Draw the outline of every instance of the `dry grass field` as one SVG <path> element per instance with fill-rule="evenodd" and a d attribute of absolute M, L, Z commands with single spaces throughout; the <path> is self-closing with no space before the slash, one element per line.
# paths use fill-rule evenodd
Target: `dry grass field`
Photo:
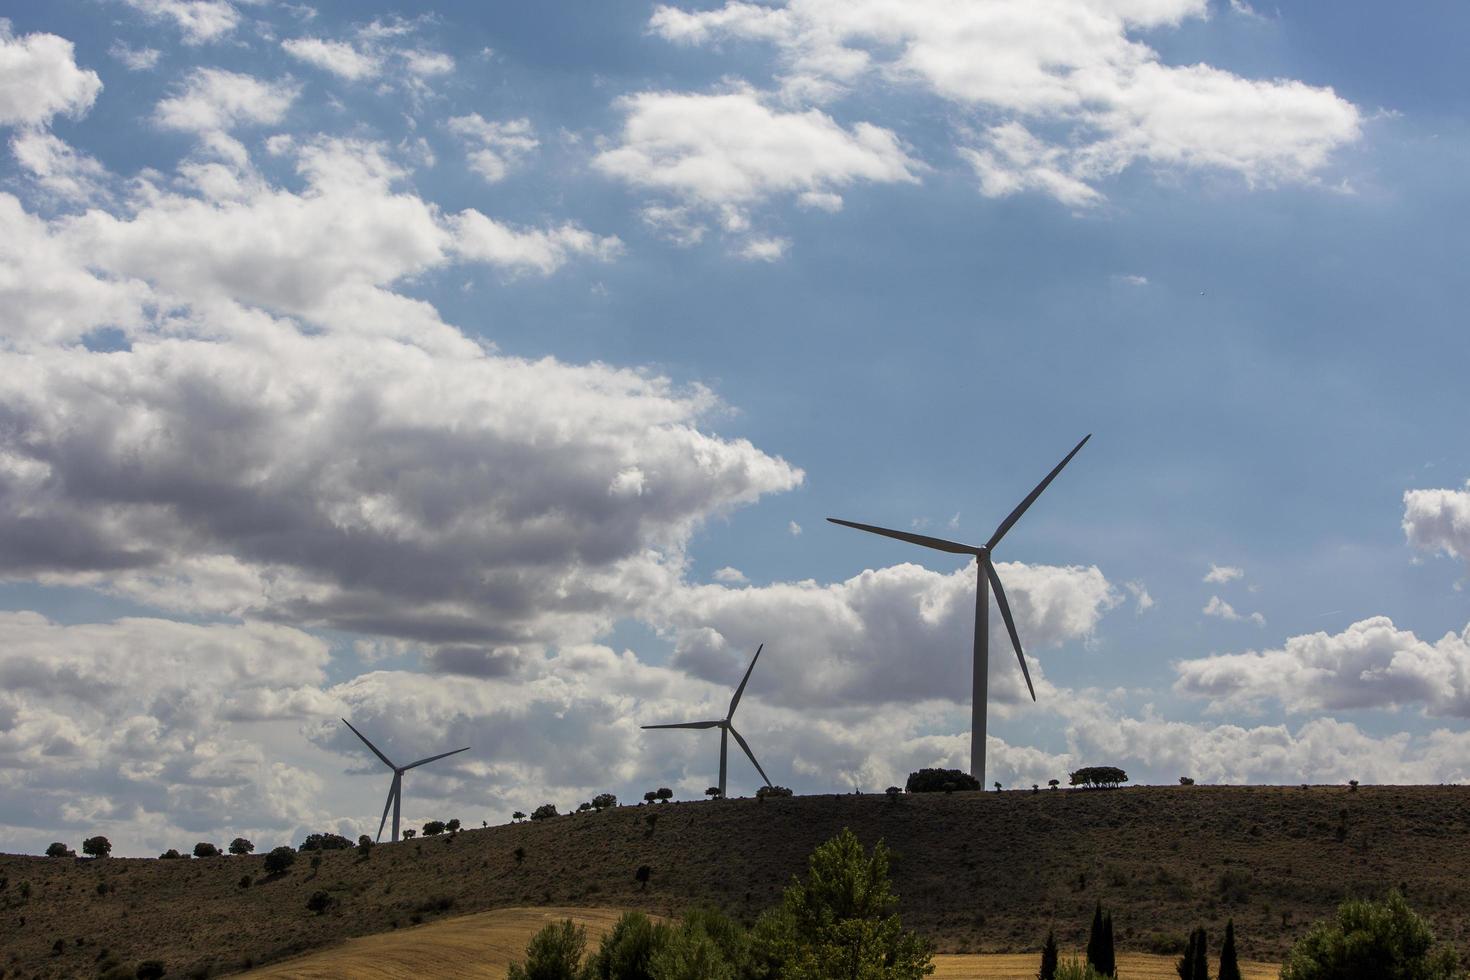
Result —
<path fill-rule="evenodd" d="M 1242 957 L 1277 962 L 1298 935 L 1345 897 L 1401 890 L 1443 938 L 1470 952 L 1470 787 L 1193 787 L 1076 791 L 934 794 L 899 799 L 849 795 L 636 806 L 380 846 L 363 862 L 354 851 L 329 852 L 315 871 L 304 854 L 286 875 L 264 876 L 261 856 L 175 861 L 112 859 L 94 862 L 19 856 L 0 856 L 0 965 L 10 977 L 90 977 L 103 948 L 125 963 L 161 958 L 174 978 L 234 972 L 367 936 L 487 910 L 517 907 L 637 908 L 665 915 L 705 902 L 747 920 L 775 902 L 793 873 L 802 872 L 812 848 L 848 825 L 867 845 L 884 838 L 896 854 L 891 872 L 906 924 L 930 937 L 942 953 L 1019 953 L 1037 950 L 1050 926 L 1064 945 L 1084 944 L 1094 902 L 1101 900 L 1113 913 L 1120 951 L 1164 954 L 1178 948 L 1194 924 L 1207 926 L 1216 944 L 1228 917 L 1236 923 Z M 323 916 L 306 911 L 307 898 L 320 889 L 336 900 Z M 642 864 L 653 872 L 645 889 L 633 877 Z"/>
<path fill-rule="evenodd" d="M 548 923 L 569 918 L 588 929 L 589 947 L 609 929 L 619 916 L 619 910 L 549 907 L 504 909 L 453 918 L 408 929 L 349 940 L 342 945 L 251 971 L 248 976 L 262 980 L 334 980 L 348 976 L 365 980 L 413 980 L 422 976 L 450 980 L 504 980 L 510 962 L 524 959 L 525 947 L 534 933 Z M 1034 980 L 1039 962 L 1037 953 L 1018 954 L 949 954 L 936 957 L 935 980 Z M 1119 976 L 1127 980 L 1177 980 L 1173 957 L 1124 953 L 1119 959 Z M 1244 980 L 1275 980 L 1279 964 L 1241 963 Z"/>

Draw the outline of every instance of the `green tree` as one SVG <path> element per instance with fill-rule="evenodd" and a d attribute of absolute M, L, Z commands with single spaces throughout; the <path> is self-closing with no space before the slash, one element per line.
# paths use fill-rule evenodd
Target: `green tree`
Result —
<path fill-rule="evenodd" d="M 889 852 L 880 840 L 869 855 L 849 828 L 815 849 L 810 857 L 807 878 L 794 879 L 784 892 L 781 906 L 758 922 L 754 959 L 769 966 L 779 963 L 782 980 L 909 980 L 925 976 L 933 971 L 928 943 L 916 934 L 903 929 L 888 876 Z"/>
<path fill-rule="evenodd" d="M 1293 946 L 1281 971 L 1282 980 L 1449 980 L 1461 977 L 1456 952 L 1448 947 L 1436 947 L 1432 931 L 1396 891 L 1382 902 L 1350 900 L 1339 906 L 1332 920 L 1318 922 Z"/>
<path fill-rule="evenodd" d="M 1207 936 L 1203 927 L 1198 927 L 1190 933 L 1185 953 L 1177 963 L 1176 970 L 1181 980 L 1209 980 L 1207 961 Z"/>
<path fill-rule="evenodd" d="M 1217 976 L 1217 980 L 1242 980 L 1237 960 L 1233 919 L 1229 919 L 1227 923 L 1225 934 L 1221 950 Z"/>
<path fill-rule="evenodd" d="M 568 919 L 557 923 L 550 923 L 534 935 L 527 948 L 525 963 L 511 963 L 506 980 L 579 980 L 586 943 L 585 929 Z"/>
<path fill-rule="evenodd" d="M 1108 977 L 1116 977 L 1116 969 L 1114 935 L 1113 924 L 1110 912 L 1105 911 L 1103 918 L 1103 940 L 1101 950 L 1101 959 L 1097 967 L 1099 973 Z"/>
<path fill-rule="evenodd" d="M 662 923 L 656 923 L 640 912 L 629 912 L 621 916 L 612 929 L 601 940 L 598 950 L 589 957 L 583 973 L 583 980 L 656 980 L 650 970 L 650 962 L 655 952 L 669 940 L 670 927 Z"/>
<path fill-rule="evenodd" d="M 231 841 L 228 847 L 230 853 L 236 855 L 245 855 L 254 852 L 254 844 L 250 841 L 242 837 L 237 837 Z"/>
<path fill-rule="evenodd" d="M 277 874 L 285 872 L 296 861 L 296 851 L 290 847 L 282 845 L 275 848 L 265 856 L 264 869 L 269 874 Z"/>
<path fill-rule="evenodd" d="M 83 853 L 96 858 L 104 858 L 109 856 L 112 845 L 106 836 L 97 835 L 83 840 Z"/>
<path fill-rule="evenodd" d="M 71 853 L 65 844 L 61 842 L 53 842 L 48 847 L 45 853 L 47 857 L 66 857 Z"/>
<path fill-rule="evenodd" d="M 435 836 L 442 833 L 446 830 L 446 826 L 445 822 L 437 820 L 432 820 L 425 823 L 422 827 L 422 833 L 424 837 Z"/>
<path fill-rule="evenodd" d="M 1096 903 L 1085 953 L 1086 963 L 1094 968 L 1099 968 L 1104 955 L 1102 951 L 1103 943 L 1103 911 L 1100 900 Z"/>
<path fill-rule="evenodd" d="M 551 803 L 545 803 L 535 809 L 531 815 L 532 821 L 538 821 L 556 817 L 558 813 L 556 806 Z"/>
<path fill-rule="evenodd" d="M 196 858 L 210 858 L 220 856 L 219 848 L 211 842 L 199 842 L 194 846 L 193 853 Z"/>
<path fill-rule="evenodd" d="M 617 797 L 611 793 L 602 793 L 593 797 L 591 801 L 592 806 L 595 810 L 600 811 L 617 807 Z"/>
<path fill-rule="evenodd" d="M 654 951 L 649 960 L 649 971 L 653 980 L 734 980 L 749 976 L 747 965 L 750 959 L 750 938 L 742 927 L 718 911 L 695 909 L 685 914 L 679 925 L 667 935 L 667 940 Z"/>
<path fill-rule="evenodd" d="M 1049 931 L 1043 950 L 1037 980 L 1055 980 L 1058 966 L 1058 949 L 1053 929 Z"/>

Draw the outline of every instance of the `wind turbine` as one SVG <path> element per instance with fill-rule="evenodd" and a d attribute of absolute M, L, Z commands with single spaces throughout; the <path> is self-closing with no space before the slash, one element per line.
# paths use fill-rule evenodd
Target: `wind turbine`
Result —
<path fill-rule="evenodd" d="M 761 643 L 733 696 L 725 718 L 720 720 L 641 726 L 645 729 L 698 729 L 721 728 L 719 781 L 718 786 L 720 798 L 726 798 L 728 736 L 732 735 L 765 781 L 767 787 L 771 784 L 745 739 L 734 728 L 731 720 L 763 647 Z"/>
<path fill-rule="evenodd" d="M 1036 697 L 1011 611 L 1000 580 L 992 564 L 992 550 L 1090 438 L 1089 433 L 1074 448 L 1001 523 L 983 546 L 968 545 L 933 537 L 828 517 L 829 522 L 894 538 L 949 553 L 974 556 L 977 562 L 977 581 L 973 651 L 971 759 L 970 772 L 984 787 L 988 668 L 988 588 L 993 586 L 998 606 L 1006 626 L 1033 701 Z"/>
<path fill-rule="evenodd" d="M 396 843 L 399 839 L 402 776 L 406 771 L 466 750 L 470 747 L 462 748 L 424 758 L 403 766 L 397 766 L 390 760 L 344 717 L 343 722 L 351 729 L 394 774 L 377 835 L 379 840 L 391 806 L 393 816 L 391 840 Z"/>

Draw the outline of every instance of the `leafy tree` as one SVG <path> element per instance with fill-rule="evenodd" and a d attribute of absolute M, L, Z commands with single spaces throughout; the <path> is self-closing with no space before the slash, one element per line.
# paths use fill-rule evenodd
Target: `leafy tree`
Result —
<path fill-rule="evenodd" d="M 1101 787 L 1116 786 L 1126 782 L 1128 778 L 1126 772 L 1118 767 L 1108 766 L 1082 767 L 1069 774 L 1070 785 L 1096 786 Z"/>
<path fill-rule="evenodd" d="M 558 816 L 558 812 L 556 806 L 551 803 L 545 803 L 535 809 L 531 815 L 531 820 L 536 821 L 542 820 Z"/>
<path fill-rule="evenodd" d="M 1058 788 L 1059 784 L 1059 780 L 1054 778 L 1047 781 L 1050 789 L 1054 790 Z"/>
<path fill-rule="evenodd" d="M 523 812 L 519 811 L 515 811 L 513 814 L 513 821 L 518 822 L 525 820 L 527 815 Z"/>
<path fill-rule="evenodd" d="M 673 790 L 667 787 L 659 787 L 656 792 L 657 799 L 661 801 L 668 801 L 672 799 L 674 795 Z"/>
<path fill-rule="evenodd" d="M 1039 793 L 1039 784 L 1032 784 L 1033 794 Z"/>
<path fill-rule="evenodd" d="M 432 820 L 425 823 L 422 828 L 422 835 L 426 837 L 431 836 L 436 836 L 444 832 L 446 828 L 445 822 L 437 820 Z"/>
<path fill-rule="evenodd" d="M 159 859 L 162 860 L 170 860 L 183 858 L 183 856 L 177 849 L 171 848 L 160 854 Z"/>
<path fill-rule="evenodd" d="M 285 872 L 296 861 L 296 852 L 288 846 L 283 845 L 275 848 L 266 855 L 264 862 L 264 869 L 269 874 L 277 874 Z"/>
<path fill-rule="evenodd" d="M 411 828 L 403 830 L 402 837 L 405 840 L 413 839 L 417 835 L 417 831 Z"/>
<path fill-rule="evenodd" d="M 1227 923 L 1224 940 L 1221 950 L 1217 976 L 1217 980 L 1242 980 L 1237 960 L 1233 919 L 1229 919 Z"/>
<path fill-rule="evenodd" d="M 53 842 L 47 848 L 45 854 L 48 857 L 66 857 L 71 853 L 65 844 L 61 842 Z"/>
<path fill-rule="evenodd" d="M 527 947 L 525 963 L 511 963 L 506 980 L 578 980 L 586 945 L 585 929 L 568 919 L 561 922 L 549 924 L 535 934 Z"/>
<path fill-rule="evenodd" d="M 687 913 L 650 957 L 649 972 L 657 980 L 734 980 L 745 975 L 744 967 L 750 957 L 750 941 L 744 929 L 719 912 L 697 909 Z"/>
<path fill-rule="evenodd" d="M 1318 922 L 1293 946 L 1281 970 L 1281 980 L 1450 980 L 1462 976 L 1454 950 L 1444 946 L 1436 948 L 1433 934 L 1426 922 L 1394 891 L 1382 902 L 1351 900 L 1339 905 L 1333 920 Z"/>
<path fill-rule="evenodd" d="M 905 788 L 910 793 L 946 791 L 946 783 L 953 784 L 950 788 L 957 790 L 978 790 L 982 788 L 979 782 L 974 776 L 960 770 L 950 769 L 925 768 L 909 774 Z"/>
<path fill-rule="evenodd" d="M 764 924 L 758 924 L 753 955 L 759 962 L 783 964 L 778 975 L 799 980 L 840 977 L 868 980 L 910 980 L 933 972 L 928 943 L 918 935 L 903 929 L 888 877 L 889 852 L 880 841 L 869 855 L 853 832 L 846 829 L 831 840 L 817 847 L 810 857 L 807 878 L 794 879 L 784 892 L 781 906 L 763 916 Z"/>
<path fill-rule="evenodd" d="M 711 786 L 704 791 L 706 796 L 710 797 L 712 799 L 716 799 L 720 798 L 722 794 L 721 794 L 718 786 Z"/>
<path fill-rule="evenodd" d="M 1182 786 L 1190 786 L 1195 785 L 1195 781 L 1193 778 L 1186 776 L 1179 776 L 1179 784 Z"/>
<path fill-rule="evenodd" d="M 644 801 L 648 803 L 653 803 L 657 801 L 658 795 L 656 791 L 647 791 L 643 797 Z"/>
<path fill-rule="evenodd" d="M 319 916 L 325 913 L 335 901 L 331 894 L 324 890 L 317 890 L 309 897 L 305 907 Z"/>
<path fill-rule="evenodd" d="M 1349 781 L 1349 791 L 1352 792 L 1356 791 L 1359 785 L 1359 781 L 1355 779 Z"/>
<path fill-rule="evenodd" d="M 112 846 L 107 837 L 98 835 L 83 840 L 83 853 L 96 858 L 104 858 L 109 856 Z"/>
<path fill-rule="evenodd" d="M 1110 913 L 1104 911 L 1099 900 L 1096 905 L 1086 950 L 1086 962 L 1101 976 L 1114 976 L 1116 972 L 1114 940 L 1112 922 Z"/>
<path fill-rule="evenodd" d="M 357 848 L 359 855 L 362 860 L 368 860 L 370 856 L 371 851 L 375 845 L 373 838 L 365 834 L 363 834 L 358 837 Z"/>
<path fill-rule="evenodd" d="M 451 834 L 459 832 L 462 826 L 461 821 L 457 818 L 453 818 L 445 823 L 445 830 Z"/>
<path fill-rule="evenodd" d="M 301 852 L 312 851 L 339 850 L 350 849 L 353 845 L 351 841 L 344 836 L 334 833 L 314 833 L 307 836 L 299 847 Z"/>
<path fill-rule="evenodd" d="M 993 784 L 997 793 L 1001 792 L 1002 788 L 1002 783 L 996 780 Z"/>
<path fill-rule="evenodd" d="M 579 813 L 589 812 L 593 810 L 593 804 L 589 801 L 585 801 L 579 805 L 577 811 Z"/>
<path fill-rule="evenodd" d="M 247 855 L 254 851 L 254 844 L 249 840 L 242 837 L 237 837 L 231 841 L 228 847 L 229 853 L 236 855 Z"/>
<path fill-rule="evenodd" d="M 212 843 L 208 842 L 199 842 L 194 846 L 193 853 L 196 858 L 208 858 L 219 857 L 221 853 L 218 847 Z"/>
<path fill-rule="evenodd" d="M 593 797 L 591 801 L 592 807 L 599 812 L 610 809 L 616 808 L 618 804 L 617 797 L 611 793 L 602 793 Z"/>
<path fill-rule="evenodd" d="M 1037 980 L 1055 980 L 1058 966 L 1058 948 L 1053 930 L 1049 930 L 1043 949 Z"/>
<path fill-rule="evenodd" d="M 626 912 L 615 924 L 611 931 L 604 935 L 597 951 L 589 957 L 583 973 L 583 980 L 655 980 L 650 970 L 650 962 L 655 952 L 668 942 L 671 930 L 668 925 L 654 922 L 641 912 Z"/>
<path fill-rule="evenodd" d="M 895 803 L 898 801 L 903 792 L 902 788 L 895 786 L 890 786 L 886 788 L 885 793 L 889 801 Z"/>

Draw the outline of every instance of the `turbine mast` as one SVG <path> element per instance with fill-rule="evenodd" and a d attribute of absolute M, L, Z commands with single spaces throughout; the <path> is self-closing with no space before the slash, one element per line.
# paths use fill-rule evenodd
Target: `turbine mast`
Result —
<path fill-rule="evenodd" d="M 721 800 L 726 798 L 727 771 L 728 729 L 728 724 L 721 724 L 720 762 L 718 786 Z"/>
<path fill-rule="evenodd" d="M 970 771 L 984 789 L 985 769 L 988 692 L 988 622 L 989 600 L 988 552 L 981 552 L 976 559 L 977 582 L 973 647 L 971 753 Z"/>

